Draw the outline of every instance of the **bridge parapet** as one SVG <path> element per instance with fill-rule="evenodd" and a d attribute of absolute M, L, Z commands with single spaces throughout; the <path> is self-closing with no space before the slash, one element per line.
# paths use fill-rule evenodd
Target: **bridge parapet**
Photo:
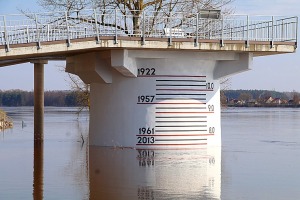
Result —
<path fill-rule="evenodd" d="M 80 11 L 44 13 L 38 13 L 22 15 L 14 15 L 0 16 L 0 45 L 5 46 L 6 51 L 10 51 L 10 45 L 19 44 L 36 43 L 38 48 L 42 47 L 40 42 L 65 41 L 69 47 L 74 39 L 93 38 L 98 42 L 106 36 L 112 36 L 116 44 L 118 41 L 118 37 L 140 38 L 142 46 L 148 40 L 167 38 L 170 46 L 173 39 L 188 39 L 193 40 L 196 47 L 201 40 L 218 40 L 223 47 L 225 40 L 232 41 L 244 41 L 247 48 L 250 41 L 263 42 L 270 42 L 271 47 L 276 42 L 291 42 L 297 45 L 297 37 L 298 17 L 264 16 L 234 15 L 227 15 L 214 18 L 203 17 L 200 13 L 172 13 L 164 12 L 130 11 L 123 13 L 118 10 L 82 10 Z"/>
<path fill-rule="evenodd" d="M 221 145 L 220 104 L 220 79 L 238 73 L 251 69 L 253 57 L 258 56 L 294 52 L 297 45 L 297 31 L 298 17 L 252 16 L 228 15 L 224 16 L 199 13 L 178 13 L 141 11 L 135 10 L 122 13 L 118 10 L 82 10 L 79 11 L 0 16 L 0 67 L 29 62 L 35 63 L 35 97 L 38 103 L 35 109 L 35 119 L 43 118 L 43 63 L 48 60 L 66 59 L 66 71 L 77 75 L 86 83 L 91 84 L 90 141 L 89 145 L 106 146 L 119 146 L 139 148 L 171 148 L 175 147 L 192 148 L 199 148 L 204 145 Z M 36 120 L 41 122 L 35 124 L 36 131 L 35 141 L 40 142 L 43 137 L 43 120 Z"/>

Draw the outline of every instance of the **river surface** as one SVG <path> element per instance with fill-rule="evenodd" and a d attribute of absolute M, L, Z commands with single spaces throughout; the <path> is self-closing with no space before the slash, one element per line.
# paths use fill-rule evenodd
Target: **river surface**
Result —
<path fill-rule="evenodd" d="M 0 132 L 0 199 L 11 200 L 42 199 L 69 199 L 73 200 L 90 199 L 119 200 L 190 199 L 257 200 L 261 199 L 284 200 L 296 200 L 300 198 L 300 109 L 282 108 L 229 108 L 222 111 L 222 147 L 210 147 L 193 150 L 142 150 L 115 147 L 111 148 L 95 147 L 88 147 L 88 112 L 84 111 L 78 116 L 76 108 L 67 108 L 45 107 L 45 140 L 43 149 L 33 148 L 33 107 L 3 108 L 14 121 L 14 128 Z"/>

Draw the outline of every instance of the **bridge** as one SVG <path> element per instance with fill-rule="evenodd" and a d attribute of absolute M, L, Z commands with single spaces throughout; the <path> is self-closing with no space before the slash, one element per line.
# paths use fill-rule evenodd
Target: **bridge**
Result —
<path fill-rule="evenodd" d="M 0 67 L 29 62 L 34 63 L 35 71 L 35 138 L 38 142 L 43 140 L 43 67 L 50 60 L 66 60 L 66 71 L 77 75 L 86 83 L 91 84 L 90 139 L 90 145 L 107 146 L 118 146 L 142 148 L 173 147 L 199 147 L 205 145 L 221 145 L 220 108 L 220 87 L 219 80 L 225 77 L 251 69 L 253 57 L 295 52 L 297 47 L 298 17 L 231 15 L 222 16 L 219 11 L 203 11 L 199 13 L 180 13 L 133 11 L 122 12 L 118 10 L 81 10 L 79 11 L 44 13 L 28 13 L 24 15 L 14 15 L 0 16 Z"/>

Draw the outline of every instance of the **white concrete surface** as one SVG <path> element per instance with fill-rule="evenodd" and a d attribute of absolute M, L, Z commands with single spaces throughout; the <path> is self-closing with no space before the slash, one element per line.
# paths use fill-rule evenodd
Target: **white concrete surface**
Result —
<path fill-rule="evenodd" d="M 87 54 L 74 57 L 71 61 L 69 71 L 76 74 L 91 85 L 90 135 L 90 145 L 143 148 L 197 148 L 208 145 L 221 146 L 220 98 L 219 78 L 241 71 L 240 66 L 242 62 L 244 68 L 250 68 L 252 55 L 248 53 L 241 54 L 230 52 L 190 52 L 176 51 L 114 50 L 92 54 L 92 60 Z M 96 80 L 103 80 L 108 76 L 112 78 L 110 83 Z M 86 81 L 86 73 L 90 73 L 91 81 Z M 106 74 L 96 73 L 104 70 Z M 111 66 L 107 65 L 109 58 Z M 90 71 L 91 68 L 99 70 Z M 85 64 L 92 62 L 92 65 Z"/>

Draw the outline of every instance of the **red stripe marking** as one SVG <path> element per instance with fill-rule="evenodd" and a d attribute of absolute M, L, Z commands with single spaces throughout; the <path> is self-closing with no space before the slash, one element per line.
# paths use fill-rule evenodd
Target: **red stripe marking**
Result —
<path fill-rule="evenodd" d="M 176 147 L 170 148 L 171 147 L 166 148 L 160 147 L 162 148 L 157 147 L 159 148 L 141 148 L 139 147 L 134 149 L 138 150 L 142 150 L 157 151 L 168 151 L 172 150 L 170 151 L 179 150 L 207 150 L 207 147 L 203 147 L 203 146 L 201 147 L 196 147 L 198 148 L 193 147 L 177 148 Z"/>
<path fill-rule="evenodd" d="M 212 114 L 215 112 L 156 112 L 156 114 Z"/>
<path fill-rule="evenodd" d="M 169 135 L 163 134 L 165 135 L 161 134 L 154 134 L 152 135 L 135 135 L 138 136 L 150 137 L 161 136 L 176 136 L 174 137 L 179 136 L 177 137 L 182 136 L 214 136 L 214 134 L 188 134 L 182 135 L 174 134 L 176 135 L 172 134 L 174 135 L 167 134 Z"/>
<path fill-rule="evenodd" d="M 156 89 L 156 90 L 171 91 L 212 91 L 214 90 L 208 89 Z"/>
<path fill-rule="evenodd" d="M 159 102 L 157 103 L 136 103 L 139 104 L 158 104 L 173 105 L 203 105 L 207 103 L 166 103 L 160 102 L 162 103 Z"/>
<path fill-rule="evenodd" d="M 139 161 L 160 161 L 165 159 L 163 158 L 157 158 L 154 156 L 145 157 L 141 157 L 137 156 L 136 159 Z M 189 157 L 187 158 L 183 156 L 184 157 L 176 157 L 176 160 L 180 160 L 184 159 L 185 160 L 190 160 L 205 159 L 209 159 L 212 157 L 210 156 L 199 156 Z M 156 150 L 154 149 L 146 149 L 144 150 L 151 151 Z M 173 149 L 162 149 L 165 150 L 175 150 Z M 136 150 L 140 150 L 142 149 L 138 149 Z M 201 149 L 203 149 L 202 147 Z M 181 148 L 180 150 L 182 150 Z"/>
<path fill-rule="evenodd" d="M 135 144 L 138 146 L 189 146 L 194 145 L 192 146 L 201 145 L 207 145 L 207 143 L 195 143 L 193 144 Z"/>
<path fill-rule="evenodd" d="M 167 77 L 182 78 L 187 78 L 185 77 L 190 78 L 206 78 L 206 76 L 196 76 L 182 75 L 181 76 L 177 75 L 139 75 L 136 77 Z"/>

